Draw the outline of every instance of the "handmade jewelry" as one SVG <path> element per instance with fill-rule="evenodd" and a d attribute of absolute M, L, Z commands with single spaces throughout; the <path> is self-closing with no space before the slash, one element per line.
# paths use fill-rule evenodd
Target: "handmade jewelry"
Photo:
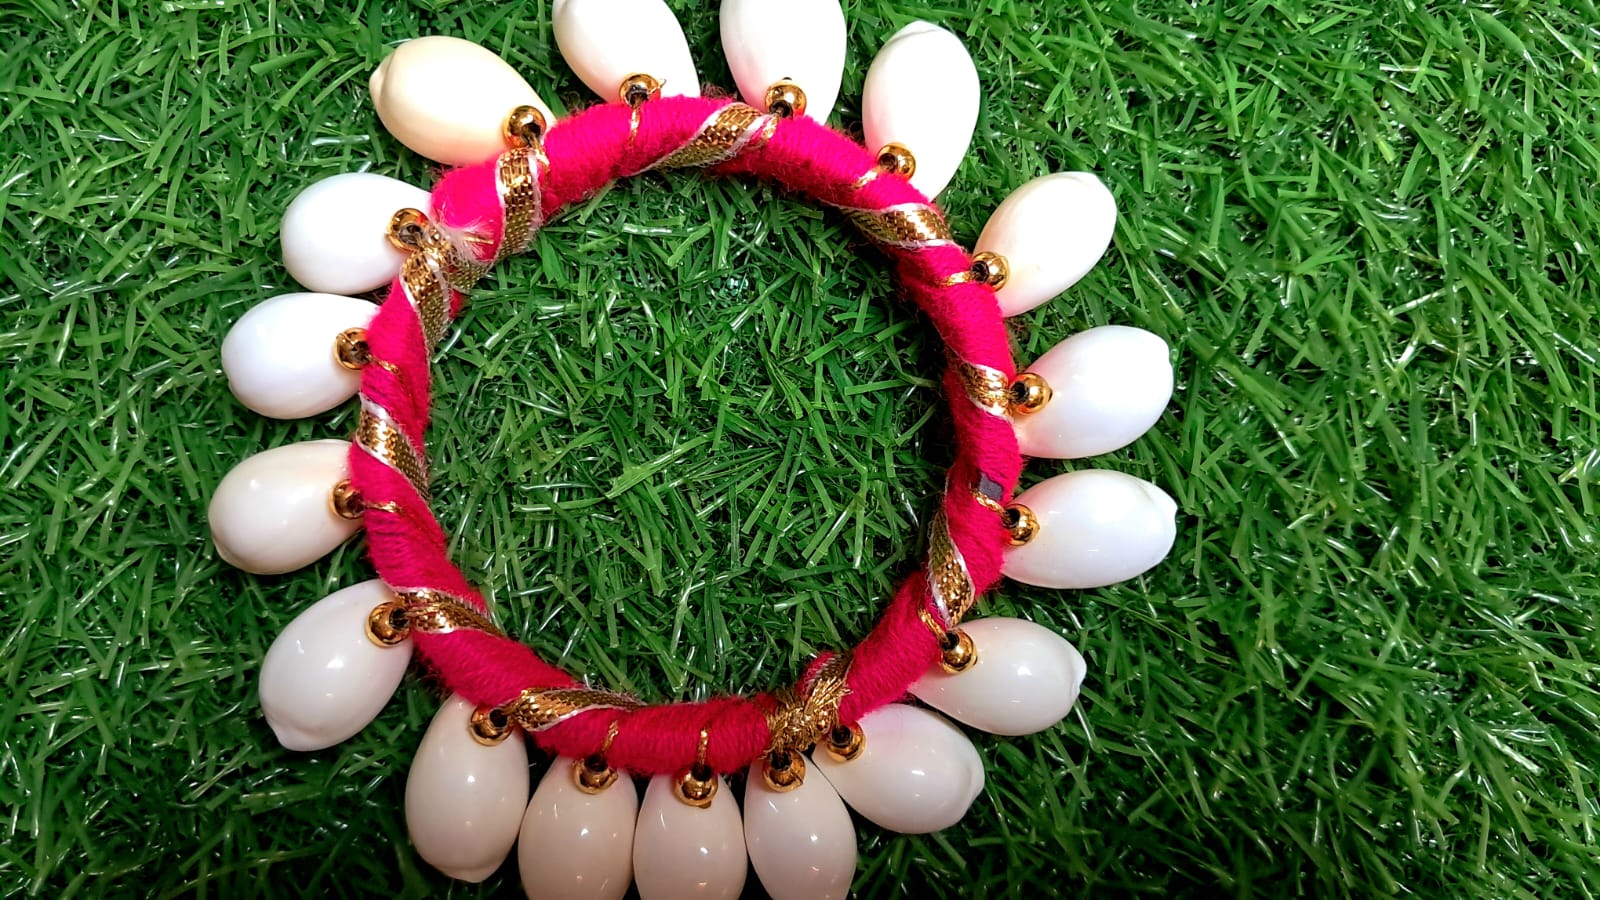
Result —
<path fill-rule="evenodd" d="M 901 701 L 908 694 L 970 726 L 996 734 L 1029 734 L 1056 724 L 1075 704 L 1086 663 L 1060 635 L 1020 618 L 965 619 L 977 598 L 1003 575 L 1034 585 L 1085 589 L 1135 577 L 1165 557 L 1173 543 L 1175 503 L 1154 484 L 1093 468 L 1051 477 L 1013 498 L 1023 456 L 1075 459 L 1124 447 L 1156 422 L 1173 389 L 1166 343 L 1141 329 L 1105 325 L 1068 338 L 1018 374 L 1003 320 L 1041 304 L 1079 280 L 1109 245 L 1116 207 L 1099 179 L 1081 172 L 1031 180 L 1000 204 L 969 256 L 932 202 L 964 157 L 978 116 L 979 82 L 973 63 L 954 34 L 922 21 L 897 31 L 871 64 L 862 101 L 866 146 L 824 126 L 840 85 L 846 28 L 837 0 L 724 0 L 721 37 L 744 102 L 703 96 L 681 27 L 661 0 L 554 0 L 556 43 L 582 80 L 608 101 L 558 121 L 524 79 L 486 48 L 451 37 L 404 42 L 374 72 L 370 90 L 384 126 L 411 149 L 452 167 L 430 193 L 369 172 L 335 176 L 307 187 L 284 214 L 284 264 L 312 292 L 274 296 L 240 318 L 223 344 L 223 368 L 246 406 L 277 419 L 317 415 L 360 393 L 355 438 L 288 444 L 246 458 L 219 484 L 208 512 L 219 556 L 251 573 L 283 573 L 315 561 L 363 528 L 379 578 L 337 591 L 301 613 L 273 644 L 261 666 L 261 708 L 285 748 L 317 750 L 349 738 L 377 717 L 415 653 L 451 693 L 424 735 L 406 784 L 406 824 L 418 854 L 451 877 L 477 882 L 496 871 L 513 848 L 530 897 L 622 897 L 633 882 L 643 897 L 738 897 L 750 864 L 774 897 L 843 897 L 856 871 L 852 810 L 890 830 L 920 834 L 955 824 L 984 787 L 984 766 L 973 744 L 943 715 Z M 525 251 L 545 221 L 619 177 L 683 168 L 762 177 L 838 210 L 893 262 L 899 286 L 941 333 L 958 452 L 931 527 L 926 565 L 904 580 L 873 632 L 854 649 L 818 655 L 797 684 L 767 694 L 656 706 L 576 680 L 501 632 L 482 597 L 447 558 L 445 534 L 429 507 L 430 357 L 472 286 L 496 261 Z M 526 736 L 558 757 L 530 799 Z M 742 815 L 723 777 L 747 771 Z M 382 307 L 347 296 L 391 285 Z M 641 810 L 630 776 L 650 777 Z"/>

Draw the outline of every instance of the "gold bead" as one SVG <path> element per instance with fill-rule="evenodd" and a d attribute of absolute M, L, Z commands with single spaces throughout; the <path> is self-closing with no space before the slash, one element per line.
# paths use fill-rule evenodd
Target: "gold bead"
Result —
<path fill-rule="evenodd" d="M 1051 387 L 1040 375 L 1030 372 L 1022 372 L 1014 379 L 1008 389 L 1007 408 L 1012 415 L 1029 415 L 1039 412 L 1049 403 L 1053 395 Z"/>
<path fill-rule="evenodd" d="M 544 115 L 533 105 L 519 105 L 512 110 L 502 124 L 502 136 L 507 146 L 512 148 L 533 147 L 538 145 L 547 126 Z"/>
<path fill-rule="evenodd" d="M 598 753 L 581 760 L 574 760 L 573 769 L 575 783 L 579 790 L 587 794 L 598 794 L 613 785 L 619 778 L 618 772 L 607 765 L 604 756 Z"/>
<path fill-rule="evenodd" d="M 636 73 L 628 76 L 623 80 L 619 88 L 619 95 L 622 101 L 631 107 L 637 108 L 644 102 L 659 97 L 662 85 L 659 79 L 644 73 Z"/>
<path fill-rule="evenodd" d="M 373 608 L 369 614 L 366 626 L 367 637 L 375 644 L 384 647 L 394 646 L 409 638 L 410 626 L 404 605 L 397 601 L 388 601 Z"/>
<path fill-rule="evenodd" d="M 348 479 L 344 479 L 335 484 L 330 492 L 329 499 L 330 507 L 335 514 L 344 519 L 351 520 L 362 518 L 365 507 L 360 495 L 353 487 Z"/>
<path fill-rule="evenodd" d="M 806 775 L 806 764 L 803 756 L 797 752 L 779 751 L 768 755 L 762 766 L 762 779 L 768 788 L 779 793 L 791 791 L 801 786 Z"/>
<path fill-rule="evenodd" d="M 392 216 L 387 229 L 387 238 L 394 247 L 404 252 L 419 250 L 425 242 L 426 230 L 429 221 L 426 215 L 418 209 L 408 207 L 400 209 Z"/>
<path fill-rule="evenodd" d="M 675 787 L 675 793 L 680 802 L 698 808 L 708 808 L 718 790 L 719 783 L 713 771 L 702 764 L 696 764 L 678 776 Z"/>
<path fill-rule="evenodd" d="M 826 746 L 827 754 L 837 762 L 846 762 L 856 759 L 863 752 L 865 743 L 864 734 L 859 725 L 851 724 L 838 726 L 831 731 Z"/>
<path fill-rule="evenodd" d="M 336 337 L 334 347 L 335 360 L 341 367 L 351 370 L 359 370 L 371 362 L 370 351 L 366 342 L 367 332 L 365 328 L 351 328 L 343 331 Z"/>
<path fill-rule="evenodd" d="M 973 256 L 972 271 L 976 279 L 985 283 L 997 290 L 1003 287 L 1009 278 L 1009 265 L 1007 259 L 1002 255 L 988 251 L 982 251 Z"/>
<path fill-rule="evenodd" d="M 945 635 L 942 643 L 940 665 L 946 673 L 955 674 L 968 670 L 977 662 L 977 653 L 971 637 L 961 629 L 957 628 Z"/>
<path fill-rule="evenodd" d="M 877 164 L 880 169 L 909 178 L 915 173 L 916 167 L 915 157 L 909 149 L 903 145 L 895 143 L 890 143 L 881 148 L 877 154 Z"/>
<path fill-rule="evenodd" d="M 794 82 L 788 79 L 783 79 L 769 86 L 764 99 L 767 111 L 782 118 L 798 117 L 803 115 L 807 107 L 807 99 L 803 90 Z"/>
<path fill-rule="evenodd" d="M 497 707 L 481 707 L 474 711 L 469 723 L 469 732 L 476 742 L 485 746 L 492 746 L 503 742 L 511 734 L 512 726 L 504 710 Z"/>
<path fill-rule="evenodd" d="M 1022 546 L 1031 541 L 1036 535 L 1039 529 L 1039 522 L 1036 516 L 1028 507 L 1018 504 L 1008 505 L 1002 517 L 1002 523 L 1009 533 L 1008 542 L 1011 546 Z"/>

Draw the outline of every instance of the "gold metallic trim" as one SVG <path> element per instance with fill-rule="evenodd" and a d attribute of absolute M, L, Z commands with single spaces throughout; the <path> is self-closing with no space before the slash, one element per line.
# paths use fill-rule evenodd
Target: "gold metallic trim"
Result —
<path fill-rule="evenodd" d="M 475 630 L 498 636 L 504 636 L 504 632 L 484 613 L 463 599 L 429 589 L 395 591 L 406 604 L 408 620 L 415 631 L 433 634 L 443 634 L 461 630 Z"/>
<path fill-rule="evenodd" d="M 745 104 L 733 103 L 716 110 L 707 118 L 689 141 L 656 163 L 651 168 L 679 168 L 708 166 L 728 161 L 748 149 L 758 148 L 770 140 L 778 121 L 776 116 L 764 113 Z"/>
<path fill-rule="evenodd" d="M 975 489 L 972 493 L 973 499 L 978 503 L 996 514 L 1003 514 L 1005 510 L 1005 506 L 998 501 L 979 490 Z"/>
<path fill-rule="evenodd" d="M 436 275 L 434 268 L 427 256 L 422 253 L 413 253 L 403 261 L 401 272 L 401 283 L 407 298 L 416 313 L 427 344 L 430 350 L 437 345 L 450 321 L 450 297 L 441 278 Z"/>
<path fill-rule="evenodd" d="M 952 235 L 942 215 L 932 206 L 915 203 L 894 205 L 882 210 L 846 207 L 841 210 L 847 218 L 872 241 L 884 245 L 907 249 L 921 249 L 952 244 Z"/>
<path fill-rule="evenodd" d="M 502 239 L 496 258 L 501 259 L 525 252 L 538 230 L 544 223 L 541 180 L 548 167 L 548 161 L 541 147 L 534 147 L 512 150 L 501 155 L 498 162 L 497 185 L 503 212 Z"/>
<path fill-rule="evenodd" d="M 952 356 L 949 363 L 954 369 L 968 397 L 975 406 L 995 416 L 1004 416 L 1007 412 L 1010 396 L 1010 384 L 1004 373 L 994 368 L 969 362 Z"/>
<path fill-rule="evenodd" d="M 594 709 L 638 709 L 641 705 L 637 699 L 625 694 L 583 687 L 526 690 L 516 699 L 502 707 L 512 722 L 530 733 L 540 732 L 574 716 Z"/>
<path fill-rule="evenodd" d="M 380 462 L 400 473 L 424 501 L 429 500 L 430 490 L 426 461 L 410 441 L 399 429 L 385 409 L 363 396 L 354 439 L 355 443 Z"/>
<path fill-rule="evenodd" d="M 820 667 L 813 678 L 800 690 L 785 687 L 774 694 L 778 704 L 766 715 L 770 736 L 767 752 L 772 755 L 788 752 L 796 754 L 824 739 L 839 723 L 839 709 L 843 699 L 849 694 L 848 675 L 852 655 L 848 652 L 836 654 Z"/>
<path fill-rule="evenodd" d="M 949 628 L 954 628 L 976 600 L 976 590 L 964 560 L 949 532 L 947 517 L 942 507 L 931 522 L 928 557 L 928 580 L 934 601 Z"/>

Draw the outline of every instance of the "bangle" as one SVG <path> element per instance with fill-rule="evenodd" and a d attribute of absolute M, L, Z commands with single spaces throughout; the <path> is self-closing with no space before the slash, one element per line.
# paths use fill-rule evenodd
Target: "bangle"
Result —
<path fill-rule="evenodd" d="M 218 555 L 251 573 L 281 573 L 308 565 L 362 529 L 379 578 L 331 594 L 291 622 L 262 662 L 261 707 L 281 742 L 293 751 L 326 748 L 357 733 L 381 711 L 414 654 L 451 694 L 424 735 L 405 789 L 407 827 L 419 855 L 448 875 L 473 882 L 490 876 L 515 846 L 529 896 L 621 896 L 634 881 L 643 897 L 679 896 L 699 884 L 718 897 L 739 895 L 749 859 L 772 896 L 843 896 L 855 872 L 855 832 L 845 805 L 890 831 L 928 833 L 956 823 L 984 787 L 983 763 L 971 741 L 942 715 L 901 701 L 908 694 L 968 725 L 995 734 L 1030 734 L 1058 723 L 1075 704 L 1086 663 L 1059 634 L 1022 619 L 965 617 L 1002 574 L 1035 585 L 1083 589 L 1132 578 L 1159 562 L 1173 544 L 1175 503 L 1155 485 L 1109 470 L 1085 469 L 1048 479 L 1014 497 L 1024 457 L 1080 458 L 1125 446 L 1156 422 L 1172 391 L 1166 343 L 1142 330 L 1108 325 L 1073 336 L 1018 373 L 1004 321 L 1056 296 L 1096 263 L 1109 244 L 1116 206 L 1095 176 L 1070 172 L 1031 180 L 1001 204 L 969 255 L 932 201 L 964 157 L 978 113 L 978 76 L 958 38 L 924 22 L 892 36 L 866 76 L 865 146 L 823 125 L 837 93 L 845 30 L 836 2 L 802 3 L 782 14 L 808 20 L 786 34 L 767 3 L 725 2 L 722 35 L 745 102 L 703 96 L 680 28 L 660 0 L 636 0 L 621 17 L 596 0 L 556 0 L 552 24 L 564 57 L 606 101 L 560 120 L 497 55 L 459 38 L 427 37 L 404 43 L 373 73 L 372 94 L 383 124 L 408 147 L 452 167 L 429 193 L 372 173 L 335 176 L 306 188 L 285 213 L 282 244 L 288 270 L 313 293 L 279 295 L 245 314 L 223 343 L 224 369 L 239 399 L 278 419 L 312 416 L 360 395 L 354 438 L 277 446 L 244 460 L 217 487 L 209 512 Z M 840 212 L 891 262 L 900 288 L 942 336 L 956 455 L 928 531 L 927 563 L 904 579 L 873 631 L 854 648 L 819 654 L 796 683 L 762 694 L 654 706 L 586 682 L 544 661 L 500 629 L 483 597 L 448 558 L 445 531 L 432 512 L 425 433 L 433 400 L 429 361 L 472 287 L 498 260 L 524 252 L 545 221 L 622 177 L 681 168 L 760 178 Z M 530 800 L 526 736 L 558 758 Z M 724 777 L 746 773 L 742 816 Z M 381 307 L 351 296 L 390 284 Z M 649 778 L 642 809 L 626 775 Z"/>

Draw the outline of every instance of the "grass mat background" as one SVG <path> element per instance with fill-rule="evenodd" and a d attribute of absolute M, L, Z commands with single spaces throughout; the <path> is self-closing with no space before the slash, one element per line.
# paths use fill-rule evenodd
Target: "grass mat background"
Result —
<path fill-rule="evenodd" d="M 1094 169 L 1123 209 L 1112 251 L 1065 297 L 1014 322 L 1021 361 L 1080 328 L 1116 321 L 1153 329 L 1173 344 L 1180 389 L 1150 436 L 1100 461 L 1167 487 L 1183 508 L 1172 557 L 1138 582 L 1077 594 L 1003 586 L 987 610 L 1028 616 L 1067 633 L 1092 666 L 1081 704 L 1064 725 L 1031 739 L 977 737 L 991 785 L 959 828 L 922 838 L 862 826 L 859 894 L 1588 897 L 1598 893 L 1596 475 L 1599 463 L 1595 252 L 1599 12 L 1591 1 L 1362 3 L 1129 0 L 921 5 L 848 2 L 851 46 L 838 123 L 858 129 L 860 83 L 873 51 L 902 23 L 925 15 L 966 36 L 986 91 L 973 154 L 942 199 L 965 242 L 1009 189 L 1046 170 Z M 0 592 L 0 891 L 36 896 L 515 895 L 514 865 L 482 886 L 450 885 L 406 846 L 401 805 L 405 769 L 437 695 L 412 677 L 375 725 L 344 746 L 307 756 L 278 749 L 253 697 L 259 661 L 277 631 L 317 596 L 370 575 L 358 543 L 288 578 L 250 578 L 217 561 L 203 521 L 209 491 L 236 460 L 267 446 L 348 432 L 350 409 L 302 423 L 266 422 L 236 404 L 218 370 L 221 336 L 253 302 L 292 289 L 275 248 L 280 211 L 311 180 L 363 167 L 426 184 L 430 167 L 383 134 L 365 94 L 365 78 L 392 42 L 427 32 L 464 35 L 505 53 L 558 109 L 591 102 L 556 54 L 543 3 L 0 3 Z M 458 560 L 492 595 L 502 620 L 551 658 L 657 701 L 787 681 L 817 649 L 854 642 L 915 558 L 949 453 L 935 378 L 939 349 L 840 219 L 749 186 L 652 175 L 621 186 L 552 223 L 529 256 L 499 268 L 472 301 L 438 365 L 437 492 Z M 706 83 L 732 84 L 717 47 L 715 4 L 676 2 Z"/>

